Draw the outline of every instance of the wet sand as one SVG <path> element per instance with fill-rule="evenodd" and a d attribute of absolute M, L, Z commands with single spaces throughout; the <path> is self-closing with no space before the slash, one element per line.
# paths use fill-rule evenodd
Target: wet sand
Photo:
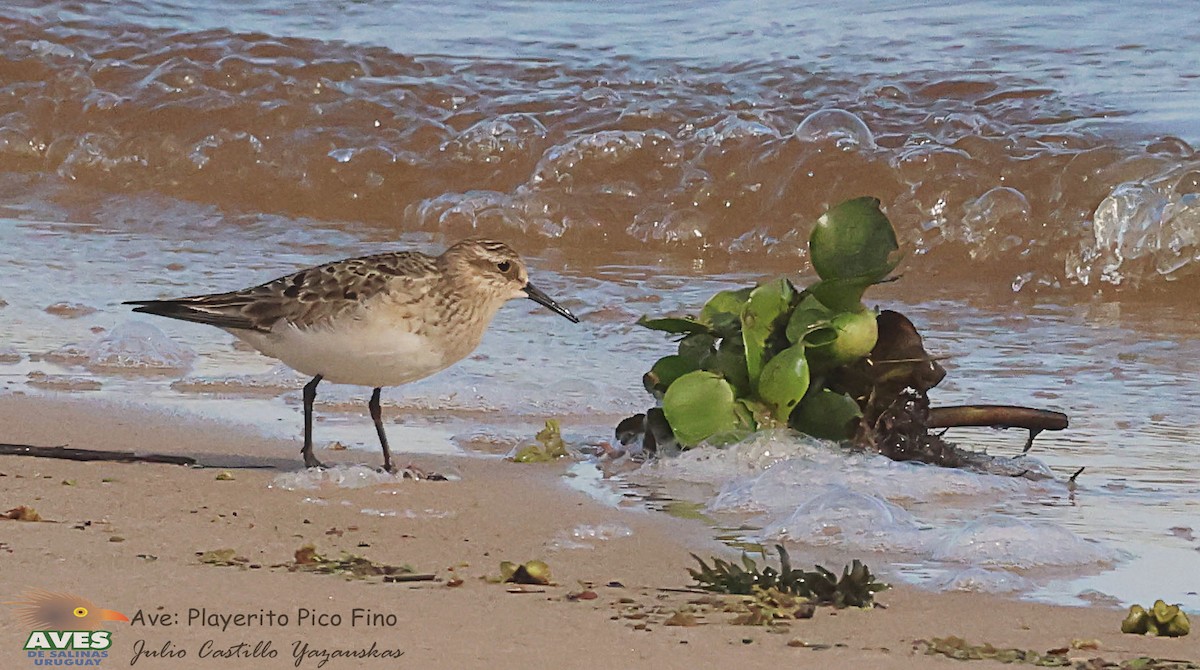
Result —
<path fill-rule="evenodd" d="M 1120 661 L 1140 656 L 1200 660 L 1200 637 L 1155 639 L 1119 634 L 1121 610 L 1049 606 L 972 594 L 934 594 L 899 586 L 878 597 L 885 607 L 868 611 L 819 608 L 814 619 L 793 622 L 785 633 L 729 624 L 734 614 L 709 611 L 695 627 L 664 626 L 663 619 L 700 595 L 659 590 L 688 586 L 689 554 L 736 556 L 698 523 L 638 509 L 606 507 L 562 484 L 562 465 L 520 465 L 492 459 L 421 456 L 419 466 L 458 472 L 462 480 L 449 482 L 403 481 L 357 489 L 285 490 L 268 486 L 282 473 L 298 470 L 297 444 L 257 436 L 253 430 L 150 412 L 141 408 L 13 395 L 0 397 L 0 442 L 185 454 L 215 468 L 0 457 L 0 511 L 27 504 L 52 523 L 0 521 L 0 593 L 7 602 L 27 588 L 74 592 L 140 621 L 109 625 L 115 641 L 105 665 L 144 667 L 295 667 L 293 644 L 308 645 L 309 653 L 339 649 L 402 650 L 401 660 L 332 658 L 322 667 L 634 667 L 685 668 L 818 663 L 828 667 L 952 667 L 957 662 L 914 648 L 914 640 L 957 635 L 970 641 L 1045 652 L 1084 639 L 1099 639 L 1100 649 L 1072 651 L 1070 656 Z M 308 543 L 330 558 L 344 551 L 438 576 L 431 582 L 385 583 L 269 567 L 291 561 L 296 549 Z M 481 578 L 498 573 L 500 560 L 549 562 L 556 585 L 519 593 Z M 22 667 L 25 628 L 7 613 L 0 617 L 0 655 L 6 667 Z M 573 529 L 585 525 L 627 527 L 629 536 L 583 541 L 587 548 L 564 548 L 561 541 Z M 260 621 L 220 628 L 188 620 L 190 609 L 208 616 L 276 613 L 276 626 Z M 201 658 L 201 649 L 224 650 L 243 642 L 278 654 L 272 658 Z M 248 563 L 225 568 L 199 562 L 197 552 L 231 548 Z M 331 462 L 374 461 L 375 453 L 317 451 Z M 163 658 L 136 654 L 164 649 L 181 656 Z M 172 614 L 173 626 L 149 623 L 164 614 Z M 596 599 L 570 600 L 590 586 Z M 309 656 L 299 667 L 318 667 L 320 656 Z M 302 610 L 325 619 L 298 621 Z M 795 639 L 818 647 L 788 646 Z M 365 508 L 395 515 L 365 514 Z"/>

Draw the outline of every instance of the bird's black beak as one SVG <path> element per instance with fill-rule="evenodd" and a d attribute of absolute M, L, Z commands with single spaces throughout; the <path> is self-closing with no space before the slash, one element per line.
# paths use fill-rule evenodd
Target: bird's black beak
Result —
<path fill-rule="evenodd" d="M 567 309 L 563 307 L 539 289 L 532 285 L 527 283 L 524 290 L 528 298 L 544 306 L 574 323 L 579 323 L 579 319 Z"/>

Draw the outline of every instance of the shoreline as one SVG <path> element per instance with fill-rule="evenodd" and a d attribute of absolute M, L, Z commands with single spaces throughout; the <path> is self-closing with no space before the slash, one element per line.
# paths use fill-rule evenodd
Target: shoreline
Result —
<path fill-rule="evenodd" d="M 0 512 L 26 504 L 54 523 L 0 521 L 0 600 L 9 603 L 30 587 L 75 593 L 137 621 L 107 624 L 114 641 L 104 665 L 135 663 L 139 667 L 319 667 L 449 667 L 708 667 L 733 663 L 819 663 L 840 667 L 951 667 L 953 660 L 914 649 L 915 640 L 959 636 L 970 642 L 1044 652 L 1083 640 L 1099 640 L 1099 649 L 1070 649 L 1069 658 L 1122 661 L 1141 656 L 1200 661 L 1200 637 L 1148 638 L 1119 633 L 1123 611 L 1101 607 L 1065 607 L 970 593 L 934 593 L 899 584 L 876 598 L 886 608 L 837 610 L 821 606 L 813 619 L 792 621 L 785 632 L 729 624 L 734 614 L 699 609 L 697 626 L 663 626 L 668 613 L 687 609 L 698 594 L 665 591 L 689 586 L 690 553 L 737 558 L 705 524 L 633 507 L 609 507 L 562 483 L 563 465 L 521 465 L 495 459 L 421 454 L 415 458 L 423 468 L 451 467 L 462 479 L 450 482 L 400 481 L 359 488 L 288 490 L 270 486 L 280 474 L 300 472 L 298 449 L 291 441 L 261 436 L 246 427 L 170 415 L 131 405 L 7 394 L 0 397 L 1 442 L 219 457 L 221 469 L 0 456 Z M 328 558 L 347 553 L 437 576 L 435 582 L 385 583 L 285 568 L 307 543 Z M 549 563 L 556 586 L 517 589 L 482 579 L 499 573 L 500 561 Z M 0 656 L 8 667 L 22 667 L 27 630 L 5 606 L 0 617 Z M 222 629 L 187 622 L 191 608 L 222 618 L 270 611 L 289 615 L 286 626 L 251 620 Z M 320 654 L 368 649 L 403 651 L 397 659 Z M 199 554 L 229 548 L 245 562 L 203 563 Z M 338 462 L 351 455 L 373 464 L 374 453 L 327 451 L 320 456 Z M 571 531 L 602 528 L 619 529 L 600 541 Z M 318 655 L 295 660 L 291 646 L 301 642 Z M 185 656 L 135 654 L 139 641 L 143 652 L 184 651 Z M 268 644 L 277 655 L 243 656 Z M 871 565 L 871 555 L 845 555 L 845 563 L 856 557 Z M 1001 667 L 997 661 L 982 661 L 970 667 Z M 807 556 L 796 554 L 796 566 L 812 563 Z M 225 469 L 233 479 L 216 478 Z"/>

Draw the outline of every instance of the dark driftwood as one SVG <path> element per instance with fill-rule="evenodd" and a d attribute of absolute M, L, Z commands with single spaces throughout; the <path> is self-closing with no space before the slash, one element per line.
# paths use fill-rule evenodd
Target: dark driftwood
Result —
<path fill-rule="evenodd" d="M 1029 436 L 1022 453 L 1028 452 L 1037 434 L 1044 430 L 1058 431 L 1067 428 L 1069 424 L 1068 416 L 1062 413 L 1017 406 L 999 405 L 970 405 L 966 406 L 955 406 L 933 407 L 928 410 L 927 428 L 973 427 L 1022 428 L 1029 430 Z"/>
<path fill-rule="evenodd" d="M 386 583 L 397 583 L 412 582 L 433 581 L 437 579 L 437 574 L 395 574 L 393 575 L 385 575 L 382 580 Z"/>
<path fill-rule="evenodd" d="M 63 447 L 43 447 L 28 445 L 0 443 L 0 455 L 13 455 L 81 461 L 105 461 L 128 462 L 159 463 L 194 466 L 197 461 L 191 457 L 160 454 L 137 454 L 133 452 L 92 450 Z"/>

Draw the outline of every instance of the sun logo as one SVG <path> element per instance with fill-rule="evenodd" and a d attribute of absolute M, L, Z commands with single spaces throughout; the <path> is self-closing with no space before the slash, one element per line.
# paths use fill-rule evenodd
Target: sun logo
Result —
<path fill-rule="evenodd" d="M 70 651 L 84 653 L 108 649 L 111 644 L 110 632 L 101 629 L 106 621 L 130 621 L 125 615 L 117 611 L 99 608 L 87 599 L 71 594 L 34 590 L 23 594 L 24 600 L 6 603 L 16 607 L 17 618 L 32 630 L 23 649 L 33 652 L 58 651 Z"/>

